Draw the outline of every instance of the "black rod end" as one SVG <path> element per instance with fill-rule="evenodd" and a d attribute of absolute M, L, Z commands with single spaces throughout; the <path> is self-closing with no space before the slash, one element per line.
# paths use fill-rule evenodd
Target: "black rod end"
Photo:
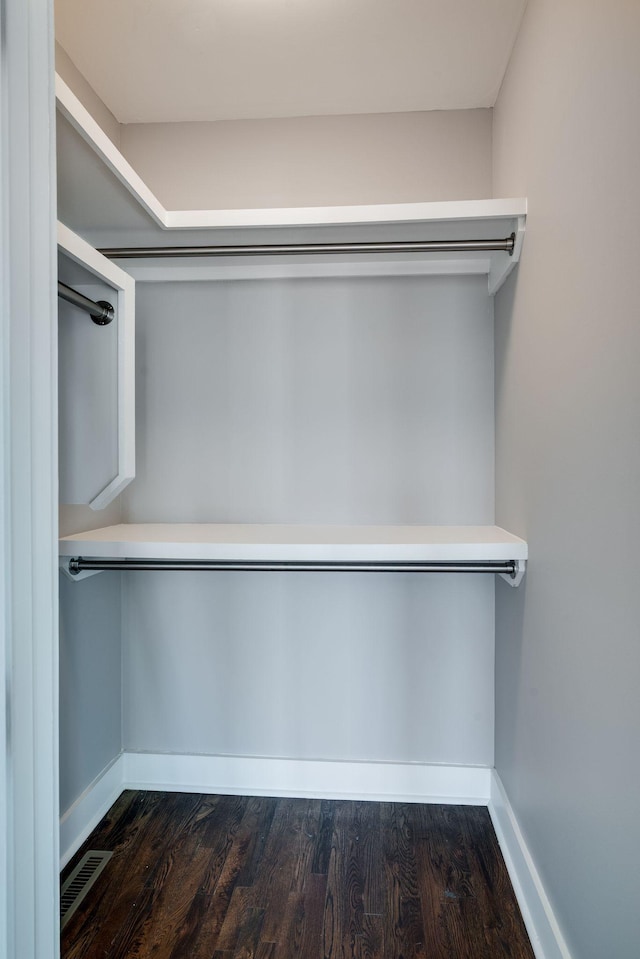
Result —
<path fill-rule="evenodd" d="M 102 300 L 97 301 L 97 306 L 101 307 L 101 311 L 98 313 L 91 313 L 91 318 L 96 325 L 105 326 L 110 324 L 113 320 L 115 316 L 115 311 L 113 306 L 109 302 Z"/>

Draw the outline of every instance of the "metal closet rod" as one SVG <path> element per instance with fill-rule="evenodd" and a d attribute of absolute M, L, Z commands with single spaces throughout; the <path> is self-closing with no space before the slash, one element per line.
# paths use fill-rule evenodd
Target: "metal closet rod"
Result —
<path fill-rule="evenodd" d="M 456 240 L 431 240 L 376 242 L 262 244 L 244 245 L 205 245 L 161 247 L 119 248 L 107 248 L 98 251 L 112 259 L 251 256 L 274 255 L 349 254 L 441 252 L 445 253 L 501 251 L 513 256 L 515 241 L 515 232 L 508 237 L 500 239 Z"/>
<path fill-rule="evenodd" d="M 98 325 L 108 325 L 114 319 L 115 313 L 114 307 L 108 301 L 94 301 L 58 280 L 58 296 L 68 302 L 89 313 L 93 321 Z"/>
<path fill-rule="evenodd" d="M 125 570 L 152 571 L 190 571 L 329 572 L 406 572 L 429 573 L 503 573 L 515 578 L 517 574 L 517 561 L 420 562 L 316 561 L 234 561 L 123 559 L 88 559 L 77 557 L 69 560 L 69 573 L 76 575 L 84 571 Z"/>

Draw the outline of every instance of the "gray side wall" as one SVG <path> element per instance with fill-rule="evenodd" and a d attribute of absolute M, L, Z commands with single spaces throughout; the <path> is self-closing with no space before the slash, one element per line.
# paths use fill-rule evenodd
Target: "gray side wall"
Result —
<path fill-rule="evenodd" d="M 496 765 L 575 959 L 636 959 L 640 941 L 638 854 L 640 850 L 638 739 L 640 731 L 640 601 L 635 564 L 640 532 L 640 275 L 639 271 L 640 149 L 640 6 L 630 0 L 531 0 L 494 115 L 495 195 L 528 195 L 530 207 L 524 251 L 517 274 L 496 299 L 497 522 L 529 540 L 531 561 L 523 589 L 497 592 Z"/>
<path fill-rule="evenodd" d="M 124 521 L 473 524 L 493 522 L 493 317 L 484 277 L 348 279 L 147 285 L 138 287 L 137 398 L 138 476 L 123 494 Z M 493 764 L 493 586 L 492 577 L 128 573 L 124 590 L 124 744 L 137 750 L 344 759 Z"/>
<path fill-rule="evenodd" d="M 121 708 L 120 573 L 102 573 L 74 584 L 60 573 L 60 809 L 63 814 L 111 761 L 120 754 L 122 737 Z"/>

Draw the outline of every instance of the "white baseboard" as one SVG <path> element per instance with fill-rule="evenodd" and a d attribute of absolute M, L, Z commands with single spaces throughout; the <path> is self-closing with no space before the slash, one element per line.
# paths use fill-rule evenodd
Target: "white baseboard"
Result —
<path fill-rule="evenodd" d="M 488 807 L 519 906 L 537 959 L 571 959 L 571 955 L 564 939 L 539 875 L 499 776 L 492 769 L 490 797 Z"/>
<path fill-rule="evenodd" d="M 60 820 L 60 869 L 64 867 L 123 791 L 123 758 L 120 754 L 95 779 L 63 814 Z"/>
<path fill-rule="evenodd" d="M 388 801 L 487 804 L 490 794 L 491 769 L 483 767 L 456 766 L 385 762 L 359 762 L 223 756 L 156 754 L 126 752 L 123 756 L 125 788 L 292 797 L 338 798 Z"/>

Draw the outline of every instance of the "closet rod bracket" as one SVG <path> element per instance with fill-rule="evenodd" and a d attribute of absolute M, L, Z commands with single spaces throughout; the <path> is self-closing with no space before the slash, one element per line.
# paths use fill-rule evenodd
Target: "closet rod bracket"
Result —
<path fill-rule="evenodd" d="M 499 573 L 500 577 L 512 587 L 518 587 L 523 580 L 526 570 L 526 560 L 514 560 L 512 563 L 512 571 L 506 573 L 502 572 Z"/>

